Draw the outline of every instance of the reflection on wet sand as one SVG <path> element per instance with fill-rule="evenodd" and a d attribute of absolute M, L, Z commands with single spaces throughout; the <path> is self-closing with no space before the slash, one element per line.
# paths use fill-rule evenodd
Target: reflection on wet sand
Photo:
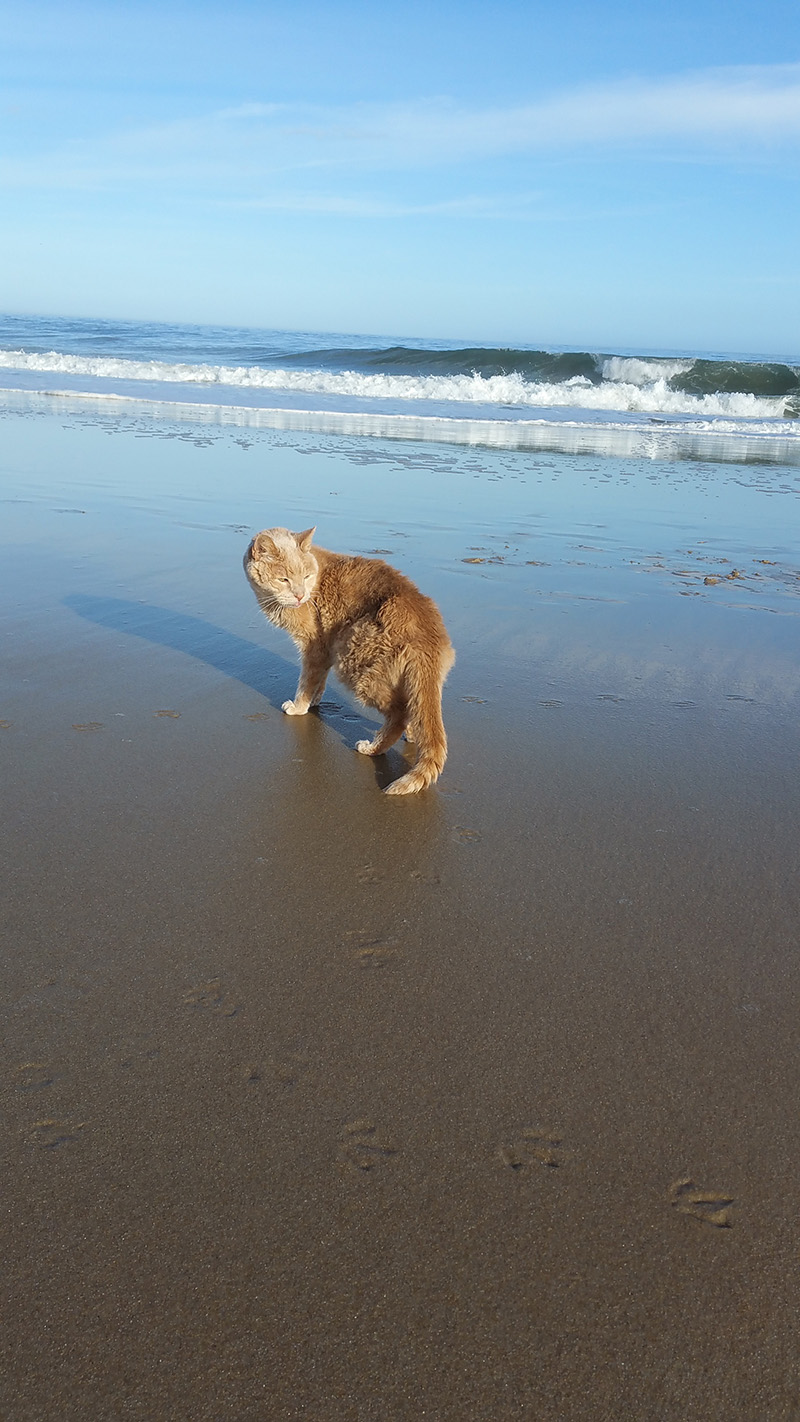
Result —
<path fill-rule="evenodd" d="M 7 386 L 2 391 L 4 404 L 21 412 L 38 411 L 56 398 L 64 411 L 76 415 L 190 426 L 194 429 L 215 427 L 319 434 L 378 441 L 409 441 L 482 449 L 648 460 L 793 465 L 800 463 L 800 445 L 793 433 L 770 434 L 760 429 L 749 438 L 709 429 L 710 422 L 698 421 L 696 430 L 690 423 L 651 418 L 644 414 L 636 418 L 620 416 L 620 423 L 594 422 L 591 411 L 565 412 L 568 417 L 558 418 L 552 409 L 532 410 L 520 418 L 514 411 L 504 422 L 491 413 L 465 406 L 458 416 L 406 413 L 406 409 L 377 414 L 369 410 L 348 412 L 324 408 L 323 398 L 318 409 L 291 408 L 299 402 L 287 395 L 285 408 L 259 408 L 257 395 L 250 406 L 242 389 L 174 386 L 171 399 L 165 398 L 165 385 L 140 382 L 138 398 L 114 394 L 112 380 L 99 381 L 98 394 L 69 389 L 69 379 L 61 376 L 64 388 L 43 393 Z"/>

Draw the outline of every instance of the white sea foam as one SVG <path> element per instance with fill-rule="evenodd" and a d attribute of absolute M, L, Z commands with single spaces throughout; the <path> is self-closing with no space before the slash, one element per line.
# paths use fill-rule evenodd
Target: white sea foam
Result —
<path fill-rule="evenodd" d="M 651 360 L 635 357 L 612 356 L 605 359 L 602 364 L 601 371 L 604 380 L 646 388 L 662 382 L 667 382 L 674 376 L 686 373 L 692 368 L 694 361 L 688 358 L 671 360 L 663 359 Z"/>
<path fill-rule="evenodd" d="M 0 368 L 120 381 L 227 387 L 332 397 L 345 403 L 350 400 L 438 402 L 513 408 L 564 408 L 608 412 L 624 412 L 697 418 L 710 417 L 746 420 L 781 419 L 785 405 L 784 397 L 766 397 L 745 393 L 691 395 L 668 388 L 670 377 L 691 367 L 691 361 L 653 361 L 616 357 L 606 360 L 601 385 L 580 376 L 560 383 L 530 381 L 516 373 L 504 375 L 418 375 L 214 365 L 75 356 L 56 352 L 38 354 L 0 350 Z"/>

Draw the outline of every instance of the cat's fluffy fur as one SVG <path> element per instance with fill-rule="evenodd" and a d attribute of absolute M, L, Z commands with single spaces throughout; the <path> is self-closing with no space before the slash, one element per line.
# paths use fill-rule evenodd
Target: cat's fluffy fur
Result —
<path fill-rule="evenodd" d="M 413 768 L 387 788 L 388 795 L 419 792 L 439 777 L 448 751 L 441 711 L 442 685 L 456 658 L 437 606 L 406 577 L 380 559 L 337 554 L 312 545 L 314 528 L 295 534 L 284 528 L 272 528 L 255 535 L 244 558 L 245 571 L 265 616 L 290 634 L 301 652 L 302 666 L 295 699 L 282 704 L 284 713 L 301 716 L 322 698 L 327 674 L 331 668 L 363 703 L 380 711 L 386 720 L 372 741 L 359 741 L 356 750 L 374 756 L 386 751 L 404 732 L 416 744 L 417 758 Z"/>

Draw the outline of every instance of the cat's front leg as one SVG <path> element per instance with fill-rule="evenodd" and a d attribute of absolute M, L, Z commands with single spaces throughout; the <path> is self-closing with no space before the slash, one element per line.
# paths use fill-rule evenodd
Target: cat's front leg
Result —
<path fill-rule="evenodd" d="M 311 705 L 316 707 L 321 701 L 324 693 L 327 677 L 327 668 L 318 680 L 315 689 L 311 698 Z"/>
<path fill-rule="evenodd" d="M 294 699 L 285 701 L 282 705 L 283 712 L 288 715 L 306 715 L 313 702 L 313 698 L 304 687 L 302 676 Z"/>
<path fill-rule="evenodd" d="M 321 699 L 324 689 L 330 663 L 322 649 L 312 648 L 304 650 L 300 677 L 294 699 L 283 702 L 282 709 L 286 715 L 306 715 L 311 705 L 317 704 Z"/>

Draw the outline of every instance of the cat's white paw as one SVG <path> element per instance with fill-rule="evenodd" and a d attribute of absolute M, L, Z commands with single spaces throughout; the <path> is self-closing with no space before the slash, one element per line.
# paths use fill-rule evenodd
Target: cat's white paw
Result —
<path fill-rule="evenodd" d="M 295 702 L 291 700 L 287 700 L 282 705 L 282 711 L 288 715 L 301 715 L 305 713 L 296 706 Z"/>
<path fill-rule="evenodd" d="M 372 754 L 373 748 L 372 742 L 368 740 L 362 740 L 357 742 L 355 748 L 359 753 L 367 755 Z"/>

